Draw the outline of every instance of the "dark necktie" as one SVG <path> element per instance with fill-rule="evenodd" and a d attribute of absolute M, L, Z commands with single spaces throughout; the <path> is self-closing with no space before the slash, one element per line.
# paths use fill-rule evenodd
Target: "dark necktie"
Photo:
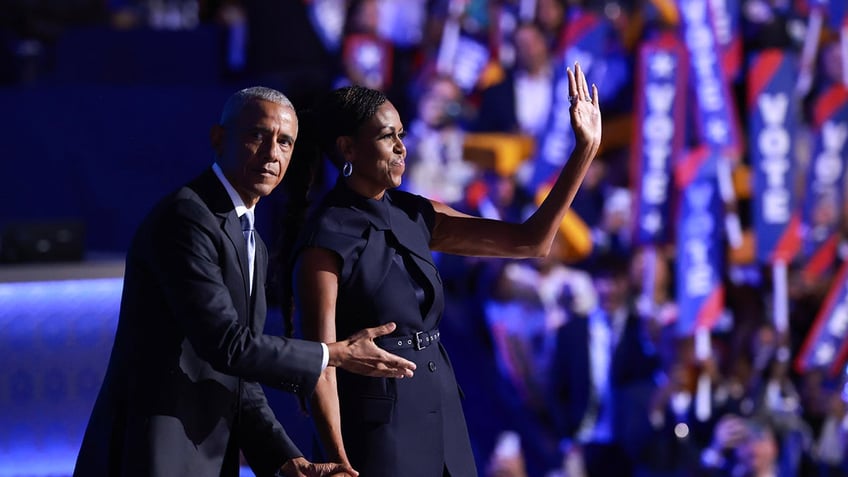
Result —
<path fill-rule="evenodd" d="M 253 285 L 255 253 L 255 233 L 253 225 L 253 212 L 248 210 L 240 218 L 241 223 L 244 236 L 247 247 L 247 254 L 249 269 L 249 289 L 252 295 Z"/>

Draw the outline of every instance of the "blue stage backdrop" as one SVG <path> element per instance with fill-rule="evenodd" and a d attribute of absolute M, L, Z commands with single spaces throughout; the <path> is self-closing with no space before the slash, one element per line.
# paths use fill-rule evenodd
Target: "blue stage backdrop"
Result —
<path fill-rule="evenodd" d="M 0 477 L 71 476 L 78 450 L 107 366 L 118 318 L 123 279 L 111 278 L 12 282 L 0 283 L 0 411 Z M 281 391 L 266 389 L 268 399 L 289 434 L 307 455 L 311 455 L 313 441 L 311 423 L 299 410 L 294 397 Z M 277 309 L 271 310 L 266 333 L 282 334 L 282 320 Z M 252 473 L 246 466 L 242 471 L 242 477 L 251 477 Z"/>
<path fill-rule="evenodd" d="M 222 105 L 233 89 L 219 86 L 128 86 L 127 85 L 45 85 L 24 89 L 0 90 L 0 101 L 6 114 L 0 115 L 0 147 L 4 158 L 0 163 L 3 202 L 17 205 L 0 210 L 0 229 L 12 223 L 65 219 L 82 220 L 87 229 L 85 248 L 89 251 L 125 252 L 138 223 L 159 197 L 191 178 L 212 163 L 213 156 L 209 142 L 209 128 L 217 121 Z"/>
<path fill-rule="evenodd" d="M 82 439 L 83 433 L 106 367 L 117 322 L 122 282 L 121 277 L 104 279 L 0 283 L 0 351 L 3 357 L 0 370 L 0 476 L 69 475 Z"/>

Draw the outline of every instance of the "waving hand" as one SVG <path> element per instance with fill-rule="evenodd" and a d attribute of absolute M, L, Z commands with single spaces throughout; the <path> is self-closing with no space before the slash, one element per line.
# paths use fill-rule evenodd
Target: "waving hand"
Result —
<path fill-rule="evenodd" d="M 600 143 L 602 129 L 597 87 L 593 84 L 591 93 L 583 71 L 579 64 L 575 63 L 574 70 L 568 69 L 569 91 L 571 104 L 570 113 L 572 126 L 577 142 L 582 141 L 591 146 L 596 150 Z"/>

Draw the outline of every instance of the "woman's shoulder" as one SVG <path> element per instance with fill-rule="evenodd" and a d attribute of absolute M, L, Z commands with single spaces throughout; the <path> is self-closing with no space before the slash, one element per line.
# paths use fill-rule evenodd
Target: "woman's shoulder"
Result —
<path fill-rule="evenodd" d="M 353 209 L 335 204 L 329 203 L 322 203 L 310 216 L 305 226 L 305 230 L 311 235 L 329 235 L 360 236 L 363 230 L 369 226 L 369 221 L 360 213 Z"/>
<path fill-rule="evenodd" d="M 392 202 L 396 205 L 400 207 L 430 206 L 430 202 L 429 199 L 417 194 L 399 189 L 393 189 L 387 192 L 390 194 Z"/>
<path fill-rule="evenodd" d="M 430 229 L 435 219 L 435 210 L 430 200 L 423 196 L 396 189 L 389 192 L 392 203 L 395 207 L 403 211 L 412 221 L 416 221 L 421 217 Z"/>

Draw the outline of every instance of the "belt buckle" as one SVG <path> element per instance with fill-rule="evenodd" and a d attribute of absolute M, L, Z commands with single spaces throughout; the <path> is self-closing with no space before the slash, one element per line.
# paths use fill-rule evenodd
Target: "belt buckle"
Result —
<path fill-rule="evenodd" d="M 418 331 L 416 332 L 415 332 L 413 340 L 415 349 L 417 350 L 421 350 L 425 348 L 426 346 L 423 342 L 424 340 L 420 336 L 426 333 L 423 331 Z"/>

